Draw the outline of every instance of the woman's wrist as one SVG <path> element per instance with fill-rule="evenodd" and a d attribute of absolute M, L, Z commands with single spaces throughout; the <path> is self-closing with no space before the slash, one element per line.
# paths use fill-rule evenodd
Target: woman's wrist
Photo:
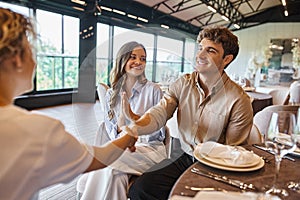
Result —
<path fill-rule="evenodd" d="M 118 125 L 117 127 L 117 135 L 121 133 L 122 131 L 122 130 Z"/>

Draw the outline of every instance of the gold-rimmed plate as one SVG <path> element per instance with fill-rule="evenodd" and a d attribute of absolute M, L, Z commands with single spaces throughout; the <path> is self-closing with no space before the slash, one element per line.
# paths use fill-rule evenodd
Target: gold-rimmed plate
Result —
<path fill-rule="evenodd" d="M 249 159 L 247 163 L 230 163 L 225 160 L 221 158 L 217 158 L 206 156 L 202 154 L 200 154 L 201 157 L 206 160 L 210 162 L 215 164 L 224 166 L 229 167 L 242 168 L 251 167 L 257 165 L 261 160 L 261 158 L 257 155 L 253 153 L 253 156 L 247 158 L 252 160 L 251 161 L 250 163 Z"/>
<path fill-rule="evenodd" d="M 258 164 L 248 167 L 238 167 L 226 166 L 214 163 L 208 160 L 201 156 L 201 154 L 196 151 L 194 153 L 194 157 L 201 163 L 214 168 L 225 170 L 232 171 L 243 172 L 254 171 L 259 169 L 263 167 L 265 163 L 263 159 L 259 157 L 259 161 Z"/>

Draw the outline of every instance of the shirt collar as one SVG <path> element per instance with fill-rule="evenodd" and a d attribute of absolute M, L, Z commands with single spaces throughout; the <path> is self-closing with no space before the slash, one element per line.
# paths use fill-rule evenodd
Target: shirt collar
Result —
<path fill-rule="evenodd" d="M 132 89 L 132 94 L 136 93 L 134 92 L 140 93 L 143 87 L 146 83 L 145 81 L 145 83 L 141 83 L 137 80 L 134 85 Z"/>
<path fill-rule="evenodd" d="M 224 71 L 222 75 L 221 74 L 221 79 L 213 86 L 212 90 L 212 94 L 214 94 L 224 87 L 225 82 L 230 78 L 228 76 Z M 195 81 L 196 85 L 199 85 L 200 87 L 199 79 L 200 81 L 200 73 L 196 73 L 198 74 L 195 77 Z"/>
<path fill-rule="evenodd" d="M 216 93 L 217 92 L 221 89 L 224 88 L 225 82 L 229 79 L 228 75 L 224 72 L 223 73 L 220 80 L 218 81 L 212 89 L 212 93 Z"/>

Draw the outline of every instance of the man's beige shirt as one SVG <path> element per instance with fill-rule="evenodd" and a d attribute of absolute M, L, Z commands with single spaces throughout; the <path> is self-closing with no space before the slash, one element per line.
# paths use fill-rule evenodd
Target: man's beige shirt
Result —
<path fill-rule="evenodd" d="M 232 145 L 239 145 L 245 143 L 251 129 L 253 121 L 253 112 L 251 102 L 249 97 L 240 86 L 239 86 L 228 77 L 224 72 L 217 83 L 213 88 L 211 94 L 205 97 L 203 90 L 198 82 L 199 76 L 198 71 L 191 74 L 187 74 L 181 77 L 171 84 L 159 104 L 147 111 L 150 115 L 151 127 L 159 128 L 165 125 L 166 121 L 173 116 L 174 111 L 178 108 L 177 116 L 178 124 L 178 133 L 182 149 L 188 154 L 193 155 L 193 148 L 199 143 L 207 141 L 216 141 L 220 143 Z"/>

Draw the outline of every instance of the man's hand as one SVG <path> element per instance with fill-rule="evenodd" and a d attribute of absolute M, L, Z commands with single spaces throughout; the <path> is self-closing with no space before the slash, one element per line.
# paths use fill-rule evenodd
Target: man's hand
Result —
<path fill-rule="evenodd" d="M 130 142 L 128 146 L 128 148 L 131 152 L 135 152 L 136 149 L 135 144 L 138 138 L 137 134 L 135 134 L 135 133 L 130 130 L 132 129 L 130 129 L 126 126 L 121 128 L 123 129 L 123 133 L 124 132 L 131 137 L 132 140 Z"/>

